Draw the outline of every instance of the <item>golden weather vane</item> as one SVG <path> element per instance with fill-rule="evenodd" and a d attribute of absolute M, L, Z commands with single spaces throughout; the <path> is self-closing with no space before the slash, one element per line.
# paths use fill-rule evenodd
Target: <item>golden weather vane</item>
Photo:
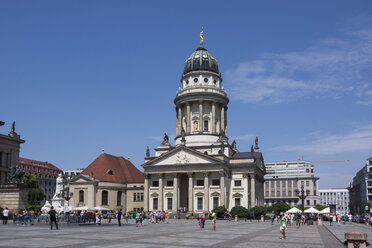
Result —
<path fill-rule="evenodd" d="M 202 31 L 200 33 L 200 44 L 202 47 L 204 39 L 203 35 L 204 29 L 202 26 Z"/>

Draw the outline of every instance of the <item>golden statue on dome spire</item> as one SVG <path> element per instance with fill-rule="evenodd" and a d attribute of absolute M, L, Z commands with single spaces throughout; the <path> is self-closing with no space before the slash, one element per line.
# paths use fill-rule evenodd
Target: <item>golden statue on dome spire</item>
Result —
<path fill-rule="evenodd" d="M 204 29 L 202 26 L 202 31 L 200 33 L 200 45 L 203 46 L 204 37 L 203 36 Z"/>

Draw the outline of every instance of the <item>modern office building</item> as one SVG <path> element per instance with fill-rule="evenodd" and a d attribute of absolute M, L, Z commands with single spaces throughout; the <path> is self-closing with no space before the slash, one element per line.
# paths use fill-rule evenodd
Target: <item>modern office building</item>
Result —
<path fill-rule="evenodd" d="M 352 214 L 358 214 L 364 212 L 364 209 L 362 209 L 362 205 L 367 202 L 372 201 L 372 156 L 366 160 L 365 166 L 359 170 L 353 180 L 348 189 L 350 198 L 350 203 L 349 207 Z"/>
<path fill-rule="evenodd" d="M 284 202 L 292 206 L 299 205 L 301 204 L 299 197 L 301 193 L 301 187 L 303 186 L 305 197 L 304 206 L 314 206 L 320 203 L 318 187 L 318 182 L 319 178 L 315 176 L 315 169 L 313 164 L 309 161 L 284 161 L 282 162 L 269 162 L 265 163 L 266 169 L 264 188 L 264 197 L 266 205 L 271 205 L 278 202 Z"/>
<path fill-rule="evenodd" d="M 83 168 L 79 169 L 71 170 L 64 170 L 64 174 L 65 178 L 67 181 L 80 174 L 81 174 L 81 172 L 85 169 Z"/>
<path fill-rule="evenodd" d="M 319 190 L 320 200 L 320 205 L 327 206 L 331 204 L 337 205 L 336 206 L 336 211 L 340 213 L 341 214 L 345 214 L 349 213 L 349 193 L 348 189 L 344 188 L 335 188 L 333 189 L 323 189 Z"/>

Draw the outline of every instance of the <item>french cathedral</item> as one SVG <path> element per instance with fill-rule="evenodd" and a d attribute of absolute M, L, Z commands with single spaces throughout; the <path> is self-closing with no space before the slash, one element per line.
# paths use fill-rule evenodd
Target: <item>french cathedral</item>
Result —
<path fill-rule="evenodd" d="M 176 134 L 174 147 L 170 144 L 169 138 L 165 133 L 163 141 L 155 150 L 155 156 L 150 156 L 149 148 L 147 148 L 145 162 L 142 166 L 144 170 L 144 211 L 159 210 L 175 212 L 179 209 L 183 209 L 189 212 L 200 213 L 210 212 L 218 206 L 225 206 L 228 210 L 235 206 L 242 206 L 248 208 L 264 205 L 264 176 L 266 172 L 262 154 L 259 150 L 257 137 L 249 152 L 239 152 L 235 141 L 230 143 L 228 137 L 227 112 L 229 100 L 227 93 L 222 85 L 222 79 L 218 66 L 217 59 L 203 46 L 203 31 L 200 35 L 200 46 L 186 60 L 183 73 L 180 81 L 181 85 L 174 100 L 176 108 Z"/>

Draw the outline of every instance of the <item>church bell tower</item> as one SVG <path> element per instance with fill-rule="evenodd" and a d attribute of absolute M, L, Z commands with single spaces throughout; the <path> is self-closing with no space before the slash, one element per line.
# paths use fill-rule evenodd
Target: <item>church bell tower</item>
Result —
<path fill-rule="evenodd" d="M 182 136 L 184 136 L 186 146 L 195 147 L 200 147 L 214 145 L 220 145 L 222 140 L 227 141 L 227 105 L 229 101 L 227 94 L 222 85 L 222 78 L 218 66 L 217 59 L 204 47 L 203 43 L 204 39 L 202 30 L 200 34 L 200 46 L 186 60 L 183 73 L 180 81 L 181 85 L 174 100 L 176 106 L 177 120 L 176 135 L 175 142 L 176 146 L 181 144 Z"/>

